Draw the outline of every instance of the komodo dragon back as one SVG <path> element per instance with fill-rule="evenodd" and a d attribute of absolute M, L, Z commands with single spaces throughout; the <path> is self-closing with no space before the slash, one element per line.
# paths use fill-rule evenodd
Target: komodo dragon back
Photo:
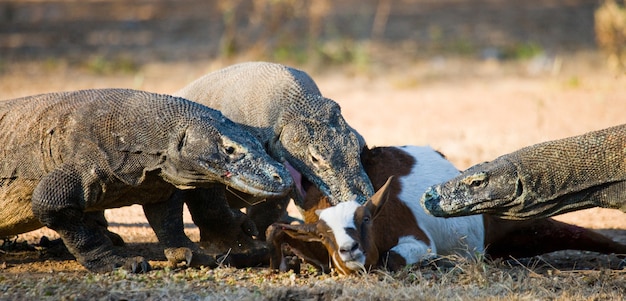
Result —
<path fill-rule="evenodd" d="M 483 213 L 490 213 L 513 219 L 539 218 L 597 206 L 626 210 L 626 125 L 621 125 L 581 135 L 533 145 L 500 157 L 490 162 L 479 164 L 470 168 L 457 177 L 445 183 L 431 187 L 422 198 L 422 203 L 428 211 L 437 216 L 453 216 Z"/>
<path fill-rule="evenodd" d="M 198 79 L 174 94 L 184 97 L 221 111 L 224 115 L 243 126 L 257 137 L 271 156 L 280 161 L 286 161 L 329 196 L 333 203 L 350 199 L 355 195 L 359 201 L 363 202 L 375 192 L 360 162 L 360 153 L 366 143 L 360 134 L 347 124 L 337 103 L 322 96 L 317 86 L 310 76 L 303 71 L 278 64 L 263 62 L 249 62 L 231 66 L 208 74 Z"/>

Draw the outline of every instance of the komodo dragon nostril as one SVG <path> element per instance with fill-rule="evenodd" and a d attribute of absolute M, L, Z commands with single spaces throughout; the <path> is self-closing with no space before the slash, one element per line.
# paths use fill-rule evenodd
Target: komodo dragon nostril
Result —
<path fill-rule="evenodd" d="M 438 198 L 438 195 L 434 188 L 430 187 L 424 194 L 423 197 L 425 201 L 429 201 L 429 202 L 433 201 Z"/>
<path fill-rule="evenodd" d="M 283 181 L 281 176 L 277 174 L 273 174 L 272 176 L 275 181 L 282 183 Z"/>

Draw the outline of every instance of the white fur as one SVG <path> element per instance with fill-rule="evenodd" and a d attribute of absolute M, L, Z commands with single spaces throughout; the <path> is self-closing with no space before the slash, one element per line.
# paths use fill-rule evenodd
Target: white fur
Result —
<path fill-rule="evenodd" d="M 482 216 L 478 215 L 452 218 L 437 218 L 427 214 L 419 203 L 419 199 L 428 187 L 448 180 L 459 174 L 458 170 L 448 161 L 429 146 L 405 146 L 400 148 L 414 157 L 417 162 L 413 169 L 413 173 L 399 179 L 402 187 L 399 197 L 412 211 L 420 227 L 435 245 L 437 254 L 444 255 L 456 254 L 468 257 L 473 256 L 476 252 L 480 253 L 484 252 L 484 228 Z"/>
<path fill-rule="evenodd" d="M 356 229 L 354 222 L 354 214 L 356 210 L 360 205 L 356 201 L 352 200 L 353 201 L 343 202 L 331 207 L 321 210 L 319 215 L 319 219 L 324 221 L 332 230 L 338 247 L 340 249 L 344 247 L 348 249 L 355 243 L 354 239 L 346 233 L 345 228 L 351 228 Z M 348 254 L 340 252 L 340 256 L 344 262 L 348 263 L 352 261 L 357 261 L 362 266 L 365 262 L 365 256 L 362 250 L 358 249 Z"/>
<path fill-rule="evenodd" d="M 458 170 L 448 161 L 429 146 L 405 146 L 399 148 L 416 158 L 416 163 L 411 174 L 399 178 L 402 188 L 398 196 L 401 201 L 411 210 L 422 230 L 430 240 L 430 245 L 411 236 L 407 236 L 399 238 L 398 244 L 391 249 L 406 259 L 407 264 L 413 264 L 437 255 L 450 255 L 454 254 L 466 257 L 471 257 L 478 253 L 484 253 L 484 228 L 482 216 L 478 215 L 452 218 L 439 218 L 426 214 L 419 202 L 421 196 L 428 187 L 448 180 L 459 174 Z M 332 207 L 322 210 L 318 217 L 332 229 L 338 246 L 351 246 L 355 241 L 345 233 L 345 228 L 355 228 L 354 221 L 354 214 L 359 205 L 354 201 L 340 203 Z M 364 264 L 365 257 L 361 250 L 347 254 L 339 254 L 345 263 L 356 262 Z"/>
<path fill-rule="evenodd" d="M 436 256 L 436 247 L 433 245 L 426 245 L 424 241 L 418 240 L 412 236 L 405 236 L 399 238 L 397 245 L 389 250 L 395 252 L 404 258 L 407 264 L 414 264 L 421 261 L 429 259 Z"/>

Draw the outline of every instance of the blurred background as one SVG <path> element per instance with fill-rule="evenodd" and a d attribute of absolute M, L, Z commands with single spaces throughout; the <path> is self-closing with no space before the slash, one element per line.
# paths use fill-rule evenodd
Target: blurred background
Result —
<path fill-rule="evenodd" d="M 538 0 L 516 1 L 494 0 L 362 0 L 358 1 L 302 0 L 242 0 L 220 1 L 185 0 L 87 0 L 83 1 L 61 0 L 0 0 L 0 72 L 15 62 L 39 60 L 49 65 L 65 64 L 84 67 L 96 72 L 134 72 L 147 63 L 158 61 L 165 62 L 208 60 L 264 59 L 319 68 L 328 65 L 350 65 L 357 68 L 366 69 L 384 64 L 405 64 L 410 60 L 430 59 L 434 56 L 459 56 L 473 59 L 516 60 L 537 57 L 549 58 L 560 54 L 586 51 L 605 50 L 614 56 L 624 48 L 624 10 L 613 1 L 589 0 Z"/>
<path fill-rule="evenodd" d="M 517 1 L 495 0 L 245 0 L 216 1 L 196 0 L 30 0 L 20 1 L 0 0 L 0 100 L 53 91 L 116 87 L 171 93 L 206 73 L 240 61 L 263 60 L 284 63 L 305 70 L 315 79 L 324 95 L 339 102 L 346 120 L 363 135 L 370 146 L 417 144 L 428 144 L 441 151 L 460 169 L 532 144 L 626 123 L 626 80 L 624 69 L 626 58 L 626 13 L 623 0 L 533 0 Z M 595 228 L 626 228 L 626 220 L 621 212 L 598 210 L 564 217 L 568 221 Z"/>
<path fill-rule="evenodd" d="M 362 0 L 358 1 L 302 0 L 242 0 L 220 1 L 182 0 L 21 0 L 0 0 L 0 99 L 61 90 L 120 87 L 172 93 L 203 74 L 239 61 L 266 60 L 295 66 L 311 73 L 324 94 L 340 103 L 349 122 L 363 133 L 371 145 L 402 144 L 431 144 L 446 152 L 460 169 L 529 144 L 576 134 L 624 122 L 620 109 L 623 105 L 624 63 L 626 59 L 626 11 L 623 0 Z"/>

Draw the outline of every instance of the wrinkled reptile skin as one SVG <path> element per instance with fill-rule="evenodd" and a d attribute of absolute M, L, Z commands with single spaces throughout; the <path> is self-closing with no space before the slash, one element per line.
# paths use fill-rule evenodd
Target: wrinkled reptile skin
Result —
<path fill-rule="evenodd" d="M 221 111 L 228 118 L 241 125 L 261 141 L 269 155 L 279 161 L 286 161 L 328 196 L 333 204 L 350 199 L 354 196 L 362 203 L 375 192 L 360 162 L 360 153 L 365 144 L 364 139 L 346 123 L 336 102 L 322 96 L 317 86 L 310 76 L 303 71 L 278 64 L 263 62 L 249 62 L 234 65 L 208 74 L 198 79 L 174 94 L 191 100 Z M 248 212 L 256 220 L 262 237 L 266 227 L 277 219 L 286 207 L 288 197 L 265 202 L 251 208 Z M 228 201 L 234 203 L 239 199 L 231 194 Z M 239 202 L 239 206 L 247 206 L 246 202 Z M 259 201 L 247 199 L 250 204 Z"/>
<path fill-rule="evenodd" d="M 119 266 L 142 271 L 149 269 L 149 264 L 143 258 L 124 255 L 122 250 L 115 249 L 100 223 L 85 221 L 90 215 L 85 213 L 134 204 L 142 204 L 147 217 L 162 244 L 167 248 L 186 247 L 197 253 L 194 259 L 208 265 L 214 264 L 211 259 L 203 256 L 198 247 L 187 238 L 183 231 L 181 198 L 173 196 L 180 192 L 175 188 L 211 187 L 217 183 L 227 184 L 268 196 L 283 195 L 292 184 L 287 171 L 265 153 L 258 141 L 219 112 L 181 98 L 125 89 L 103 89 L 38 95 L 0 102 L 0 144 L 3 156 L 0 172 L 0 236 L 14 235 L 46 226 L 57 231 L 72 254 L 87 268 L 93 271 L 108 271 Z M 225 201 L 206 199 L 205 206 L 226 206 Z"/>
<path fill-rule="evenodd" d="M 581 135 L 533 145 L 500 157 L 492 161 L 473 166 L 451 181 L 438 185 L 427 191 L 422 199 L 425 208 L 436 216 L 451 216 L 481 213 L 492 213 L 515 219 L 545 217 L 591 207 L 600 207 L 620 209 L 626 211 L 626 125 L 621 125 Z M 487 181 L 473 183 L 473 188 L 471 180 L 487 174 Z"/>

